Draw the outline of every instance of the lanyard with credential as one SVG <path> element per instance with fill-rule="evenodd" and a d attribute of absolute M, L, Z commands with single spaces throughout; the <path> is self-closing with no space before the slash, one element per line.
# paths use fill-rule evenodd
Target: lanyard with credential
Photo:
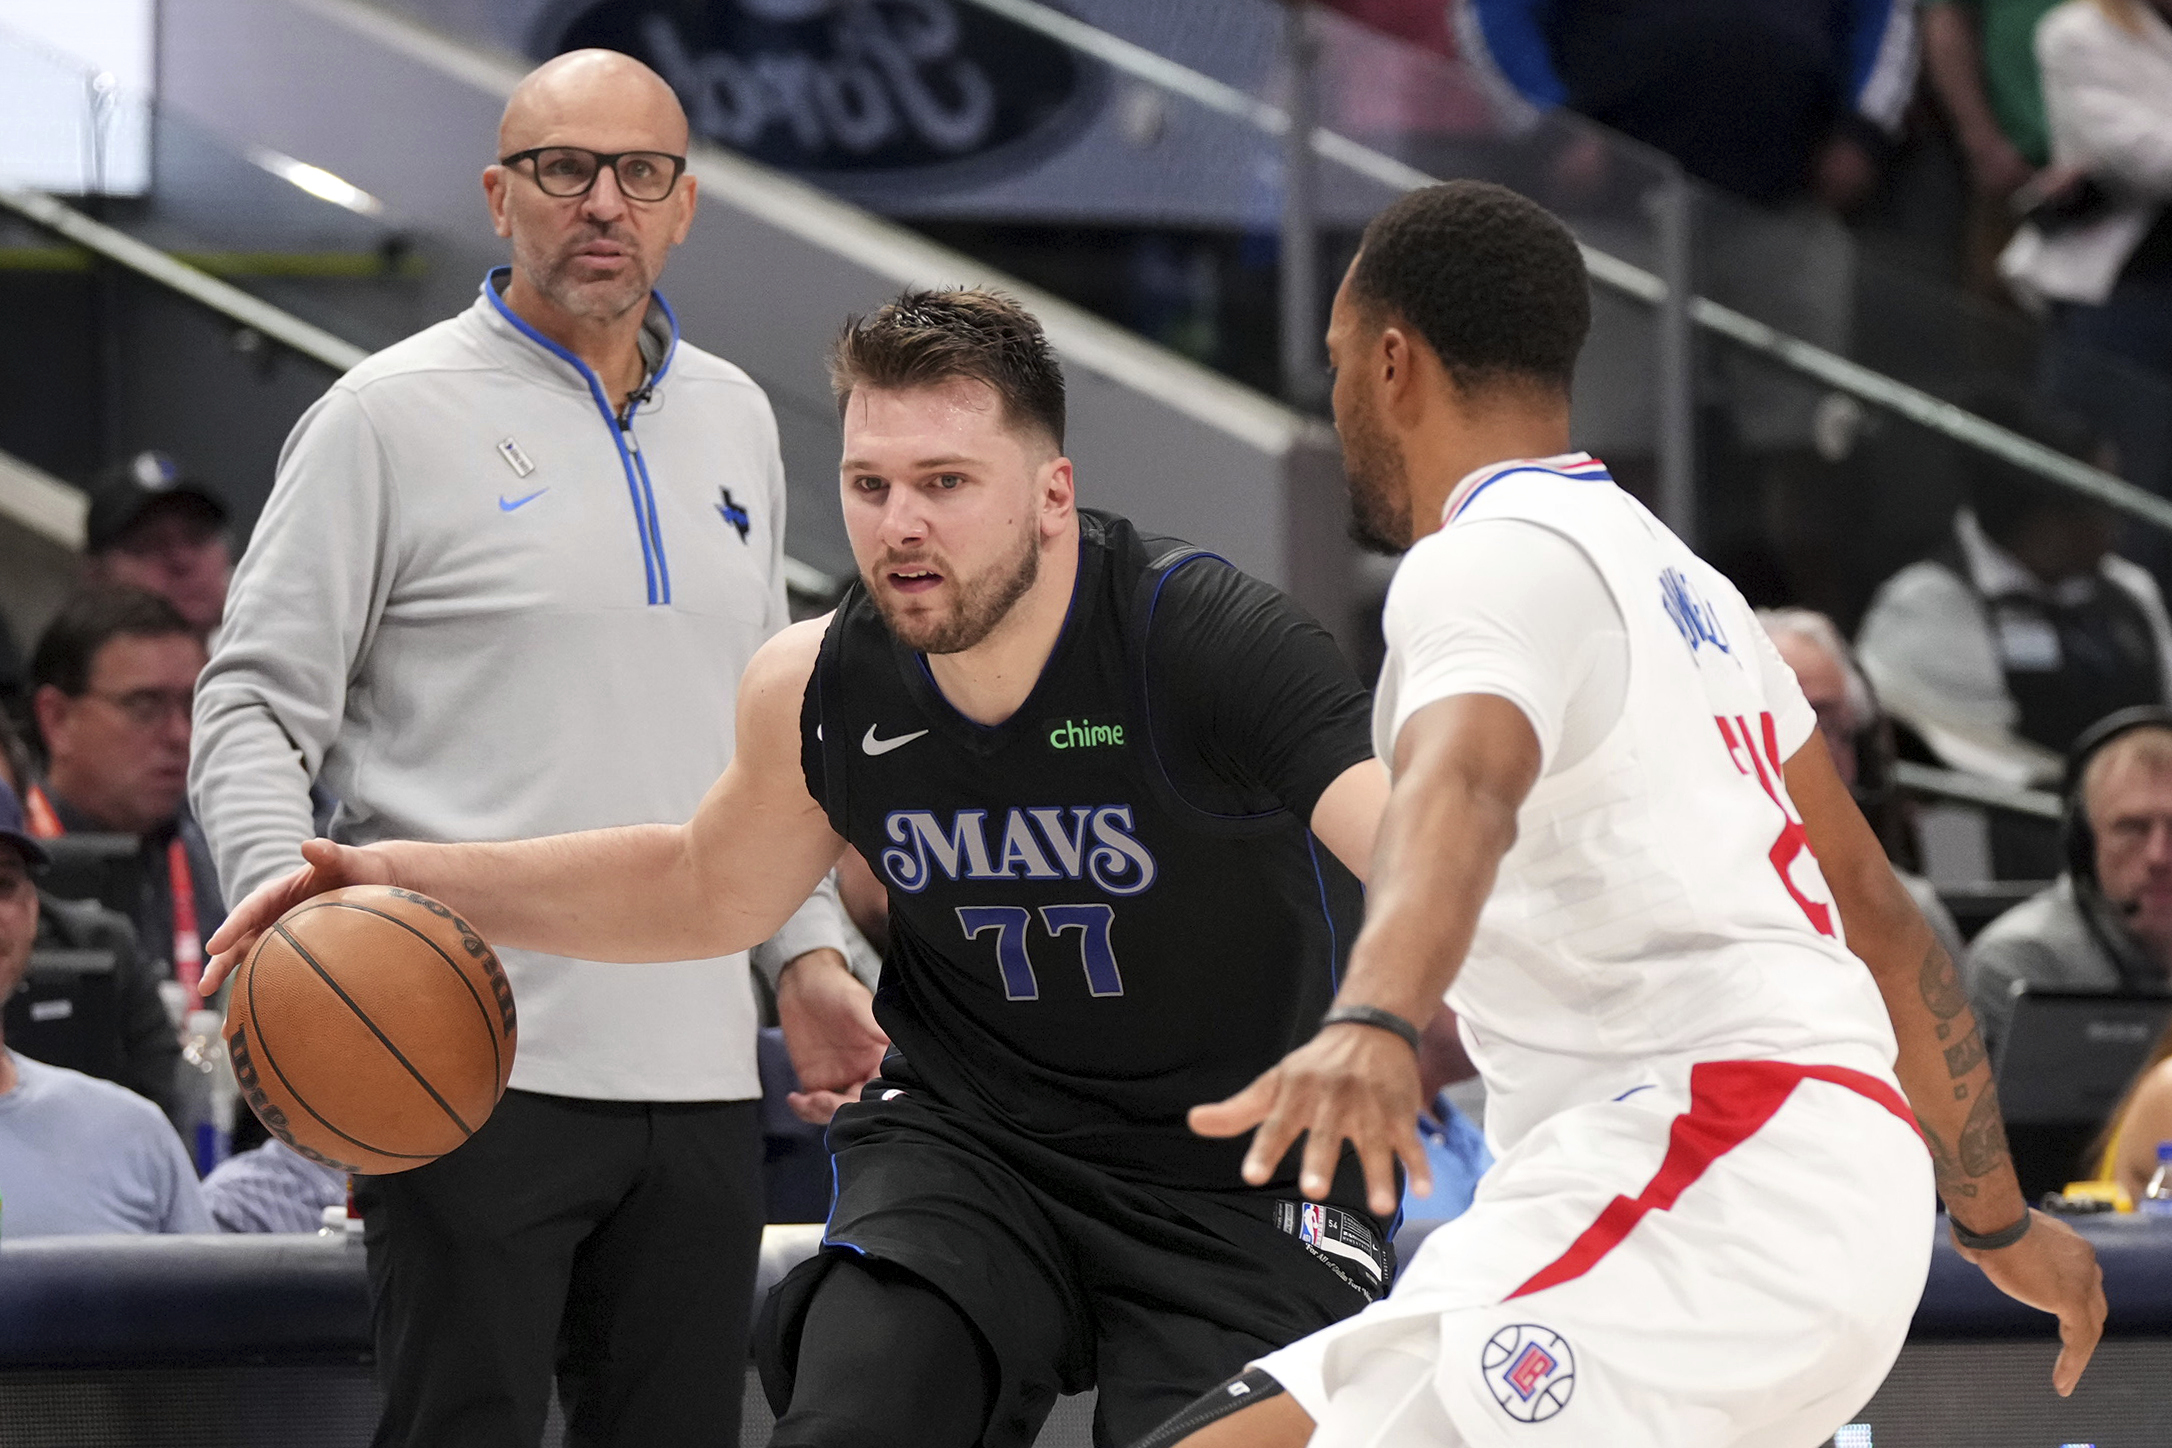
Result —
<path fill-rule="evenodd" d="M 203 962 L 202 945 L 191 869 L 183 840 L 178 831 L 166 849 L 172 920 L 172 961 L 174 978 L 192 992 L 200 982 Z M 31 785 L 24 802 L 29 832 L 38 839 L 57 839 L 68 832 L 41 786 Z"/>
<path fill-rule="evenodd" d="M 202 976 L 203 958 L 192 873 L 183 839 L 178 830 L 166 849 L 172 905 L 173 977 L 188 990 L 193 1001 Z"/>

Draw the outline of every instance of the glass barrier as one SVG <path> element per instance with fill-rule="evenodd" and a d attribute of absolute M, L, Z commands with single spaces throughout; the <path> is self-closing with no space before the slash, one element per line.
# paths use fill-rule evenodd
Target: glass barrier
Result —
<path fill-rule="evenodd" d="M 1672 160 L 1562 110 L 1538 112 L 1492 74 L 1315 6 L 1307 16 L 1320 122 L 1336 139 L 1320 147 L 1322 220 L 1335 259 L 1349 255 L 1351 212 L 1368 215 L 1396 189 L 1352 180 L 1383 155 L 1434 178 L 1474 177 L 1507 183 L 1560 213 L 1587 246 L 1650 273 L 1666 273 L 1669 208 L 1687 225 L 1687 275 L 1697 295 L 1942 401 L 1970 408 L 1996 397 L 2043 399 L 2088 419 L 2109 446 L 2095 462 L 2162 496 L 2172 496 L 2172 379 L 2056 340 L 2058 330 L 1906 267 L 1812 204 L 1762 208 L 1683 175 Z M 1853 626 L 1878 582 L 1943 539 L 1970 478 L 1985 465 L 1978 451 L 1711 330 L 1698 329 L 1691 382 L 1697 542 L 1763 602 L 1808 602 Z M 1634 489 L 1656 497 L 1663 463 L 1660 314 L 1596 267 L 1594 333 L 1579 377 L 1577 434 Z M 2172 572 L 2172 533 L 2130 520 L 2122 548 L 2163 575 Z M 1253 0 L 1209 0 L 1186 7 L 1188 24 L 1206 33 L 1242 13 L 1277 9 Z M 1281 104 L 1290 85 L 1286 58 L 1240 81 L 1261 101 Z M 1137 35 L 1153 25 L 1145 6 L 1125 11 Z"/>
<path fill-rule="evenodd" d="M 1364 221 L 1424 176 L 1498 179 L 1558 210 L 1594 252 L 1596 322 L 1577 386 L 1577 434 L 1700 543 L 1779 595 L 1817 600 L 1852 622 L 1892 557 L 1919 551 L 1942 533 L 1976 451 L 1905 416 L 1995 390 L 2048 394 L 2089 412 L 2116 443 L 2123 475 L 2172 496 L 2167 385 L 2134 369 L 2069 350 L 2047 356 L 2042 327 L 1892 264 L 1831 217 L 1807 208 L 1765 211 L 1684 178 L 1670 159 L 1563 111 L 1533 109 L 1492 72 L 1460 61 L 1446 20 L 1432 49 L 1381 33 L 1320 5 L 1306 11 L 1300 48 L 1272 0 L 712 0 L 700 6 L 638 0 L 581 6 L 525 0 L 384 0 L 444 31 L 536 59 L 581 45 L 613 45 L 643 57 L 678 88 L 698 135 L 800 176 L 1293 404 L 1319 410 L 1319 357 L 1283 334 L 1316 327 Z M 1689 330 L 1653 301 L 1674 274 L 1750 330 L 1761 323 L 1912 389 L 1899 413 L 1706 325 Z M 1310 167 L 1311 284 L 1286 288 L 1282 264 L 1292 180 L 1280 124 L 1294 101 L 1308 100 L 1323 130 Z M 2172 553 L 2154 527 L 2129 528 L 2138 554 Z M 1856 521 L 1878 517 L 1880 542 L 1864 543 Z M 1311 81 L 1299 87 L 1291 58 L 1302 49 Z"/>
<path fill-rule="evenodd" d="M 28 185 L 65 195 L 140 196 L 149 187 L 150 110 L 142 97 L 127 93 L 111 74 L 81 64 L 21 31 L 0 23 L 0 175 L 16 178 L 9 184 Z"/>
<path fill-rule="evenodd" d="M 14 145 L 0 150 L 0 185 L 51 190 L 98 219 L 367 349 L 382 346 L 444 315 L 431 307 L 425 282 L 431 268 L 424 244 L 383 213 L 383 204 L 324 172 L 264 150 L 247 155 L 146 97 L 117 93 L 110 98 L 114 110 L 140 119 L 144 138 L 144 180 L 133 194 L 56 182 L 40 158 Z M 86 84 L 72 62 L 0 26 L 0 75 L 22 82 L 25 100 L 48 131 L 79 123 L 71 98 Z"/>
<path fill-rule="evenodd" d="M 1593 252 L 1596 316 L 1577 385 L 1577 436 L 1738 578 L 1756 601 L 1810 603 L 1853 629 L 1880 580 L 1949 537 L 1955 506 L 1987 465 L 1975 447 L 1741 339 L 1761 323 L 1935 400 L 1971 405 L 1987 390 L 2051 398 L 2090 417 L 2125 477 L 2172 495 L 2172 382 L 2047 339 L 2057 331 L 1906 269 L 1821 212 L 1760 209 L 1683 177 L 1673 161 L 1561 110 L 1537 112 L 1474 67 L 1313 7 L 1301 33 L 1311 84 L 1299 90 L 1282 6 L 1263 0 L 1069 0 L 1060 10 L 1026 0 L 717 0 L 707 5 L 552 6 L 537 0 L 400 0 L 399 8 L 473 39 L 543 55 L 578 44 L 616 44 L 642 55 L 678 86 L 699 134 L 802 176 L 1263 390 L 1317 409 L 1318 398 L 1283 345 L 1286 297 L 1319 322 L 1364 221 L 1421 177 L 1481 177 L 1511 184 L 1561 213 Z M 104 218 L 362 346 L 380 346 L 468 305 L 480 271 L 501 258 L 482 244 L 404 227 L 395 198 L 370 198 L 292 158 L 245 154 L 155 107 L 149 193 L 99 202 Z M 835 446 L 829 399 L 769 383 L 790 456 L 821 457 Z M 1307 287 L 1285 288 L 1283 257 L 1292 184 L 1308 177 L 1314 262 Z M 1730 333 L 1655 306 L 1659 278 L 1675 274 L 1737 322 Z M 1320 127 L 1309 165 L 1293 176 L 1282 126 L 1308 103 Z M 2172 536 L 2136 522 L 2121 547 L 2162 574 L 2172 562 Z M 22 238 L 12 266 L 61 266 L 50 239 Z M 841 569 L 834 538 L 808 556 Z M 85 282 L 83 316 L 111 302 Z M 59 75 L 43 91 L 61 97 L 82 78 Z M 794 468 L 795 487 L 827 469 Z"/>

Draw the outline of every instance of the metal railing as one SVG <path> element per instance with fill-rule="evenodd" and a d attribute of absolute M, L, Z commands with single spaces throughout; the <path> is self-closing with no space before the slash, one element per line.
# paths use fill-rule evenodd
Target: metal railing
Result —
<path fill-rule="evenodd" d="M 61 202 L 41 191 L 0 187 L 0 207 L 100 258 L 179 295 L 340 375 L 368 357 L 368 351 Z M 845 581 L 788 554 L 782 562 L 787 590 L 807 602 L 827 602 L 840 592 Z"/>
<path fill-rule="evenodd" d="M 1689 325 L 1721 337 L 1802 376 L 1908 420 L 1974 450 L 2003 459 L 2052 484 L 2077 492 L 2167 531 L 2172 531 L 2172 502 L 2102 469 L 2077 460 L 1932 395 L 1703 296 L 1687 295 L 1688 287 L 1587 244 L 1581 249 L 1594 282 L 1662 312 L 1679 308 Z M 1035 0 L 961 0 L 1046 36 L 1127 76 L 1276 137 L 1288 137 L 1292 124 L 1288 110 Z M 1313 127 L 1308 144 L 1313 155 L 1390 188 L 1407 192 L 1443 179 L 1325 127 Z M 1685 458 L 1662 458 L 1662 493 L 1681 491 Z M 1689 379 L 1686 359 L 1663 359 L 1662 371 L 1685 396 Z M 1662 443 L 1686 418 L 1680 397 L 1661 402 L 1676 426 L 1662 431 Z M 1663 510 L 1678 527 L 1690 500 L 1681 497 Z M 1687 268 L 1670 265 L 1667 270 L 1679 279 Z M 1686 253 L 1685 245 L 1664 250 Z"/>
<path fill-rule="evenodd" d="M 2060 797 L 2054 792 L 2014 786 L 1973 774 L 1906 761 L 1898 761 L 1893 765 L 1895 782 L 1911 793 L 2055 821 L 2062 819 L 2064 813 Z"/>

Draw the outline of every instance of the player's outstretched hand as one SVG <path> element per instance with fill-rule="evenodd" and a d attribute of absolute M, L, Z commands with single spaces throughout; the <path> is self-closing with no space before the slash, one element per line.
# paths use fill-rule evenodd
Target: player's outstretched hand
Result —
<path fill-rule="evenodd" d="M 2033 1225 L 2018 1241 L 2004 1248 L 1980 1252 L 1959 1246 L 1960 1256 L 1978 1265 L 1996 1286 L 2012 1298 L 2058 1317 L 2063 1348 L 2054 1367 L 2053 1384 L 2060 1396 L 2071 1395 L 2100 1339 L 2107 1313 L 2101 1269 L 2090 1244 L 2060 1220 L 2032 1209 Z"/>
<path fill-rule="evenodd" d="M 300 849 L 306 863 L 289 874 L 260 887 L 238 905 L 205 945 L 208 959 L 199 989 L 209 998 L 254 945 L 259 936 L 290 909 L 315 895 L 352 885 L 399 883 L 381 855 L 368 849 L 345 846 L 322 838 L 305 842 Z"/>
<path fill-rule="evenodd" d="M 857 1100 L 862 1087 L 877 1074 L 889 1041 L 873 1017 L 871 992 L 854 977 L 837 951 L 824 949 L 807 953 L 789 962 L 778 984 L 778 1013 L 786 1045 L 802 1090 L 789 1094 L 786 1101 L 796 1115 L 812 1124 L 826 1124 L 841 1105 Z"/>
<path fill-rule="evenodd" d="M 1233 1137 L 1258 1127 L 1242 1168 L 1244 1179 L 1255 1187 L 1266 1183 L 1299 1136 L 1307 1136 L 1298 1186 L 1307 1198 L 1322 1200 L 1330 1190 L 1344 1139 L 1353 1143 L 1362 1164 L 1371 1211 L 1390 1218 L 1399 1204 L 1393 1164 L 1399 1156 L 1420 1195 L 1431 1191 L 1430 1175 L 1416 1129 L 1421 1096 L 1416 1061 L 1408 1045 L 1391 1034 L 1362 1024 L 1329 1025 L 1234 1097 L 1193 1108 L 1188 1117 L 1192 1131 L 1206 1137 Z"/>

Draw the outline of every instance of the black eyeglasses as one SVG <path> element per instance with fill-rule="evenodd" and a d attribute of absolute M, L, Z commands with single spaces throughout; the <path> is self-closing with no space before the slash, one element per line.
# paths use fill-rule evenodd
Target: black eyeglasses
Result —
<path fill-rule="evenodd" d="M 657 151 L 601 153 L 579 147 L 555 146 L 529 149 L 500 158 L 500 165 L 515 167 L 524 162 L 531 162 L 535 182 L 545 194 L 566 199 L 587 195 L 605 165 L 613 169 L 619 190 L 630 199 L 647 202 L 661 201 L 669 196 L 686 166 L 686 157 Z"/>

